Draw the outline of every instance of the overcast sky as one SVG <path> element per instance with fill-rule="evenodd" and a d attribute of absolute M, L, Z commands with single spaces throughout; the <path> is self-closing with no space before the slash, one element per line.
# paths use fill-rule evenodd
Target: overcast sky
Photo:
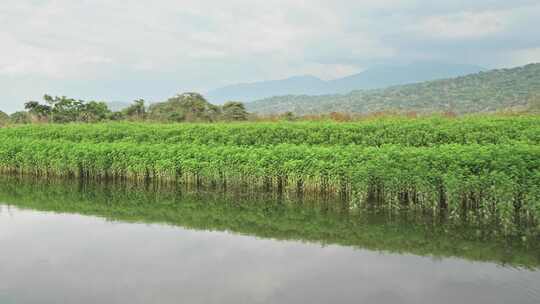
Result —
<path fill-rule="evenodd" d="M 227 84 L 284 78 L 289 76 L 309 74 L 328 79 L 348 75 L 377 64 L 401 64 L 419 61 L 434 61 L 475 64 L 489 68 L 514 66 L 540 61 L 540 0 L 261 0 L 165 0 L 161 1 L 109 0 L 0 0 L 0 108 L 8 113 L 21 108 L 25 101 L 38 98 L 46 93 L 93 99 L 128 101 L 141 97 L 156 101 L 183 91 L 204 91 Z"/>

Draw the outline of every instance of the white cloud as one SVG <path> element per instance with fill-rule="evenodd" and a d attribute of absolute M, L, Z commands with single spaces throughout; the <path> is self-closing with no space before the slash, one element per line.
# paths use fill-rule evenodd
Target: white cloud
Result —
<path fill-rule="evenodd" d="M 332 78 L 349 74 L 376 63 L 399 61 L 403 62 L 424 58 L 455 58 L 460 49 L 467 49 L 471 61 L 478 60 L 481 65 L 498 64 L 502 52 L 508 52 L 508 44 L 516 58 L 536 58 L 530 55 L 520 55 L 518 50 L 540 48 L 540 43 L 531 41 L 538 37 L 539 19 L 534 16 L 540 7 L 535 0 L 488 0 L 482 1 L 450 0 L 439 1 L 423 0 L 232 0 L 226 1 L 204 0 L 162 0 L 151 3 L 140 0 L 111 1 L 107 0 L 2 0 L 0 6 L 0 76 L 19 77 L 39 77 L 60 82 L 54 87 L 65 88 L 68 80 L 92 83 L 98 80 L 113 83 L 125 82 L 124 88 L 137 87 L 140 95 L 158 97 L 157 90 L 163 90 L 161 83 L 170 83 L 168 91 L 183 89 L 206 89 L 228 83 L 287 77 L 302 74 L 312 74 L 324 78 Z M 145 80 L 146 86 L 126 84 L 135 79 Z M 101 88 L 96 82 L 96 96 L 108 97 Z M 27 90 L 11 94 L 25 100 Z"/>
<path fill-rule="evenodd" d="M 462 12 L 450 15 L 434 16 L 429 16 L 413 27 L 418 32 L 431 38 L 442 39 L 470 39 L 479 38 L 499 33 L 505 30 L 508 25 L 508 14 L 505 12 L 498 12 L 489 11 L 480 13 L 466 12 Z"/>
<path fill-rule="evenodd" d="M 530 63 L 540 63 L 540 47 L 536 47 L 538 48 L 531 48 L 520 50 L 515 51 L 511 53 L 510 57 L 513 64 L 518 65 L 524 65 Z"/>
<path fill-rule="evenodd" d="M 14 76 L 23 75 L 46 76 L 56 78 L 62 78 L 67 74 L 80 72 L 81 68 L 91 69 L 100 64 L 110 64 L 113 60 L 98 52 L 94 52 L 83 48 L 76 48 L 52 49 L 45 46 L 36 45 L 31 43 L 24 43 L 8 33 L 0 33 L 0 42 L 2 40 L 3 56 L 0 56 L 0 74 Z"/>

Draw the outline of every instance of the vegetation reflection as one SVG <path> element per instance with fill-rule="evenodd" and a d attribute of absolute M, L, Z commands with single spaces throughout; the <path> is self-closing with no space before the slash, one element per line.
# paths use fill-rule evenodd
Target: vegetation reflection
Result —
<path fill-rule="evenodd" d="M 389 212 L 350 209 L 346 204 L 306 198 L 302 199 L 289 199 L 261 193 L 234 191 L 223 192 L 199 191 L 179 186 L 173 187 L 156 184 L 137 185 L 126 183 L 100 183 L 89 181 L 45 180 L 0 176 L 0 202 L 16 207 L 63 213 L 74 213 L 99 216 L 111 220 L 120 221 L 170 224 L 192 229 L 227 231 L 261 237 L 282 240 L 294 240 L 351 246 L 372 250 L 400 253 L 408 253 L 438 257 L 456 257 L 479 261 L 489 261 L 507 265 L 536 268 L 540 265 L 539 234 L 525 231 L 513 236 L 501 232 L 495 227 L 480 227 L 478 223 L 455 222 L 413 211 Z"/>

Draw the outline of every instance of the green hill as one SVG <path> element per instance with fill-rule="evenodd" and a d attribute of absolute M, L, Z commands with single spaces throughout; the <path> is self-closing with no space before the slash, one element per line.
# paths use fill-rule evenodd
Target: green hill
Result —
<path fill-rule="evenodd" d="M 290 111 L 300 115 L 334 112 L 344 112 L 367 113 L 383 111 L 401 111 L 434 112 L 450 111 L 458 113 L 491 112 L 510 108 L 524 109 L 540 95 L 540 64 L 530 64 L 522 67 L 507 69 L 492 70 L 455 78 L 424 82 L 415 84 L 395 86 L 382 89 L 355 91 L 348 94 L 322 95 L 318 96 L 296 95 L 279 96 L 255 101 L 247 104 L 248 111 L 263 114 L 270 114 L 281 113 Z"/>
<path fill-rule="evenodd" d="M 408 84 L 460 76 L 485 70 L 479 66 L 464 64 L 457 64 L 437 62 L 417 62 L 406 65 L 389 65 L 373 66 L 359 73 L 345 77 L 326 81 L 310 75 L 290 77 L 286 79 L 237 84 L 224 87 L 210 91 L 204 96 L 214 103 L 222 103 L 229 100 L 240 100 L 246 102 L 282 95 L 304 95 L 344 94 L 355 90 L 366 89 L 378 89 L 396 85 Z"/>

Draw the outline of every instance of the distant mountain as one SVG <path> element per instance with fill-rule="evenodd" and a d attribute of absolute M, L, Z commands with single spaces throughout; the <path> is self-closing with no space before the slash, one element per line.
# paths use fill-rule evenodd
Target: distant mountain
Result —
<path fill-rule="evenodd" d="M 297 114 L 314 114 L 334 112 L 348 112 L 365 113 L 392 110 L 426 112 L 453 111 L 457 113 L 486 112 L 518 107 L 526 107 L 533 97 L 540 96 L 540 64 L 530 64 L 525 66 L 509 69 L 492 70 L 459 77 L 391 87 L 380 89 L 354 91 L 348 94 L 340 94 L 313 96 L 301 95 L 289 95 L 269 98 L 246 104 L 248 111 L 264 114 L 273 114 L 291 111 Z"/>
<path fill-rule="evenodd" d="M 459 76 L 479 72 L 484 68 L 472 65 L 423 62 L 425 63 L 416 63 L 404 66 L 380 66 L 369 69 L 357 74 L 338 79 L 327 81 L 311 76 L 301 76 L 278 80 L 231 85 L 208 92 L 205 96 L 210 102 L 221 103 L 230 100 L 235 100 L 247 102 L 279 95 L 318 95 L 327 94 L 348 93 L 355 90 L 381 88 L 393 85 L 398 85 Z"/>
<path fill-rule="evenodd" d="M 485 70 L 480 66 L 460 64 L 431 63 L 424 62 L 422 63 L 416 63 L 404 66 L 381 66 L 372 68 L 358 74 L 335 80 L 329 82 L 330 92 L 327 94 L 338 93 L 349 93 L 355 90 L 383 88 L 390 86 L 415 83 L 420 82 L 461 76 L 479 72 Z"/>
<path fill-rule="evenodd" d="M 219 103 L 232 100 L 237 101 L 242 101 L 246 102 L 272 96 L 292 94 L 297 94 L 318 95 L 327 93 L 327 82 L 313 76 L 298 76 L 280 80 L 266 81 L 231 85 L 208 92 L 205 96 L 210 102 Z"/>

